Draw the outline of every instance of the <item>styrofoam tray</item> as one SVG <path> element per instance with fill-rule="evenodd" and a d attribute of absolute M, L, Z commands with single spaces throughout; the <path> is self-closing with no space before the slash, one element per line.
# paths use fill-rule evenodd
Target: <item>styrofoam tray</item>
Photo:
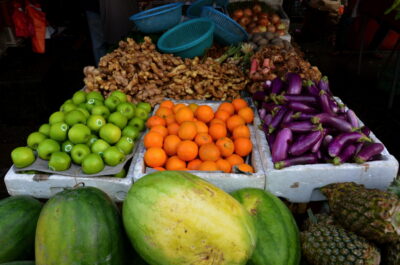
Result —
<path fill-rule="evenodd" d="M 224 190 L 227 192 L 231 192 L 243 188 L 248 187 L 264 189 L 265 187 L 265 176 L 264 169 L 261 163 L 261 158 L 257 147 L 259 144 L 256 139 L 257 130 L 254 126 L 250 125 L 251 138 L 253 145 L 253 149 L 250 160 L 251 164 L 255 170 L 255 174 L 241 174 L 217 172 L 193 171 L 188 171 L 206 180 Z M 143 158 L 146 150 L 142 141 L 141 140 L 138 148 L 138 152 L 134 156 L 132 161 L 135 161 L 133 172 L 133 178 L 135 182 L 147 174 L 153 172 L 145 166 Z M 201 105 L 208 105 L 215 110 L 217 109 L 221 102 L 213 101 L 185 100 L 171 100 L 176 103 L 183 103 L 187 104 L 194 103 Z M 154 112 L 158 109 L 157 105 Z"/>
<path fill-rule="evenodd" d="M 121 202 L 123 201 L 132 184 L 133 166 L 133 160 L 131 160 L 129 169 L 125 178 L 105 177 L 75 177 L 52 174 L 36 174 L 16 173 L 11 166 L 4 179 L 8 193 L 13 196 L 16 195 L 29 195 L 38 198 L 49 199 L 57 193 L 67 188 L 71 188 L 78 184 L 82 183 L 86 186 L 96 187 L 107 193 L 114 201 Z"/>
<path fill-rule="evenodd" d="M 382 160 L 376 161 L 372 161 L 362 164 L 350 163 L 346 163 L 336 166 L 328 163 L 320 164 L 302 165 L 292 166 L 278 170 L 274 168 L 270 149 L 264 132 L 258 130 L 256 136 L 259 146 L 259 150 L 266 177 L 266 184 L 265 188 L 277 196 L 282 197 L 294 203 L 303 203 L 313 201 L 319 201 L 327 199 L 320 193 L 319 188 L 332 183 L 343 182 L 354 182 L 359 184 L 363 184 L 368 188 L 386 189 L 397 175 L 399 164 L 395 157 L 390 154 L 386 148 L 382 153 Z M 381 143 L 381 141 L 371 132 L 370 136 L 373 141 Z M 256 114 L 255 123 L 261 124 L 258 114 Z"/>

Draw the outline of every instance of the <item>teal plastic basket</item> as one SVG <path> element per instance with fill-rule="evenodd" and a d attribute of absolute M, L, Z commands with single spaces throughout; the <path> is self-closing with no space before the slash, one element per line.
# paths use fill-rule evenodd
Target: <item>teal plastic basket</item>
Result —
<path fill-rule="evenodd" d="M 188 8 L 186 12 L 186 15 L 190 18 L 196 18 L 200 17 L 202 10 L 203 7 L 206 6 L 212 6 L 214 1 L 212 0 L 197 0 L 191 4 Z"/>
<path fill-rule="evenodd" d="M 210 20 L 206 18 L 197 18 L 189 20 L 178 25 L 164 33 L 160 38 L 157 43 L 158 49 L 164 53 L 174 54 L 175 56 L 179 56 L 183 58 L 192 58 L 197 56 L 201 56 L 205 53 L 206 49 L 210 48 L 213 43 L 214 23 Z"/>

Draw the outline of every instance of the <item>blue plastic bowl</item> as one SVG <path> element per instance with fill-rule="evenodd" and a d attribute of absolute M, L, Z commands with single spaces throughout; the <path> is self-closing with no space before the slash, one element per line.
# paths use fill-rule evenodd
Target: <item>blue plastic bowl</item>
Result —
<path fill-rule="evenodd" d="M 212 46 L 213 42 L 214 23 L 210 20 L 206 18 L 199 18 L 195 19 L 192 19 L 182 23 L 169 30 L 162 35 L 158 41 L 157 45 L 160 51 L 166 53 L 170 53 L 183 58 L 192 58 L 196 56 L 202 56 L 206 50 Z"/>
<path fill-rule="evenodd" d="M 135 22 L 136 26 L 141 32 L 148 33 L 152 33 L 161 32 L 165 30 L 169 29 L 173 27 L 179 23 L 182 17 L 182 9 L 183 3 L 180 2 L 163 5 L 158 7 L 143 11 L 131 16 L 129 19 Z"/>
<path fill-rule="evenodd" d="M 186 12 L 186 15 L 190 18 L 196 18 L 200 17 L 202 10 L 203 7 L 206 6 L 212 6 L 213 4 L 213 0 L 197 0 L 191 4 L 188 8 Z"/>
<path fill-rule="evenodd" d="M 228 16 L 217 10 L 211 7 L 206 7 L 202 8 L 201 16 L 212 20 L 215 24 L 215 28 L 214 35 L 217 42 L 224 45 L 234 45 L 241 42 L 248 40 L 248 35 L 245 29 L 235 21 Z"/>

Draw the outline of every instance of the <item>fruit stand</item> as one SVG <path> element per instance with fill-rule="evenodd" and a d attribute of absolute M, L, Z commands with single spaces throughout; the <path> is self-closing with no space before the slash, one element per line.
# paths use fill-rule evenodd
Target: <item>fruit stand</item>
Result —
<path fill-rule="evenodd" d="M 317 67 L 310 64 L 299 48 L 292 44 L 288 31 L 289 20 L 280 3 L 196 0 L 184 13 L 180 2 L 159 6 L 131 16 L 138 30 L 145 34 L 160 33 L 158 40 L 146 35 L 140 42 L 129 38 L 120 41 L 117 48 L 100 59 L 99 67 L 89 66 L 84 68 L 84 88 L 77 91 L 50 116 L 48 123 L 41 125 L 27 137 L 27 146 L 17 147 L 10 153 L 14 164 L 4 177 L 10 197 L 0 201 L 0 246 L 0 264 L 66 264 L 222 264 L 290 265 L 301 264 L 400 264 L 400 200 L 399 183 L 395 181 L 399 165 L 383 144 L 347 105 L 334 95 L 335 89 Z M 308 218 L 300 219 L 291 212 L 288 205 L 308 202 Z M 316 200 L 321 207 L 311 207 Z"/>

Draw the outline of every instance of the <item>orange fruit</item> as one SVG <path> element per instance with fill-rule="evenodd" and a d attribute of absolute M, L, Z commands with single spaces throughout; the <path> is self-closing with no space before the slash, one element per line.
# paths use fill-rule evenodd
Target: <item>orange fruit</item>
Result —
<path fill-rule="evenodd" d="M 242 164 L 237 165 L 237 168 L 242 171 L 245 172 L 255 173 L 254 172 L 254 171 L 253 167 L 247 164 L 244 163 Z"/>
<path fill-rule="evenodd" d="M 217 118 L 216 118 L 212 120 L 211 120 L 209 124 L 211 126 L 214 124 L 218 123 L 221 124 L 226 125 L 225 122 Z"/>
<path fill-rule="evenodd" d="M 234 140 L 235 152 L 235 153 L 243 157 L 248 155 L 252 150 L 252 143 L 250 139 L 242 137 L 240 137 Z"/>
<path fill-rule="evenodd" d="M 174 113 L 172 111 L 170 108 L 163 107 L 159 107 L 157 111 L 156 110 L 155 115 L 165 119 L 168 116 Z"/>
<path fill-rule="evenodd" d="M 206 161 L 215 161 L 219 159 L 221 154 L 219 149 L 214 143 L 211 143 L 200 146 L 199 152 L 199 156 L 201 160 Z"/>
<path fill-rule="evenodd" d="M 174 106 L 174 103 L 170 100 L 167 100 L 163 101 L 160 105 L 160 107 L 163 107 L 168 108 L 172 110 Z"/>
<path fill-rule="evenodd" d="M 215 118 L 219 119 L 225 122 L 226 122 L 227 119 L 231 116 L 227 111 L 223 110 L 218 110 L 215 114 Z"/>
<path fill-rule="evenodd" d="M 205 171 L 216 171 L 220 170 L 217 164 L 215 163 L 217 162 L 211 161 L 205 161 L 201 163 L 198 169 L 198 170 Z"/>
<path fill-rule="evenodd" d="M 185 106 L 185 107 L 180 108 L 176 113 L 175 116 L 175 120 L 176 120 L 178 124 L 180 124 L 186 121 L 193 121 L 194 115 L 191 109 Z"/>
<path fill-rule="evenodd" d="M 212 138 L 209 134 L 205 133 L 198 133 L 196 136 L 194 141 L 200 146 L 206 144 L 211 143 L 213 142 Z"/>
<path fill-rule="evenodd" d="M 167 128 L 168 129 L 168 133 L 171 135 L 178 135 L 179 128 L 180 126 L 176 123 L 171 123 L 173 124 L 169 124 Z"/>
<path fill-rule="evenodd" d="M 155 167 L 152 169 L 159 171 L 165 171 L 166 169 L 162 167 Z"/>
<path fill-rule="evenodd" d="M 218 108 L 218 110 L 222 110 L 228 112 L 230 116 L 234 114 L 235 110 L 235 109 L 232 103 L 226 102 L 223 103 L 222 102 Z"/>
<path fill-rule="evenodd" d="M 195 123 L 197 130 L 198 133 L 208 133 L 208 127 L 204 122 L 200 121 L 195 121 Z"/>
<path fill-rule="evenodd" d="M 181 140 L 178 136 L 174 135 L 168 135 L 164 140 L 164 141 L 163 149 L 166 151 L 167 155 L 172 156 L 176 154 L 178 145 L 181 141 Z"/>
<path fill-rule="evenodd" d="M 176 114 L 179 109 L 183 107 L 186 107 L 186 105 L 182 103 L 181 103 L 174 105 L 173 110 L 173 112 Z"/>
<path fill-rule="evenodd" d="M 144 140 L 144 146 L 147 148 L 156 147 L 160 148 L 163 146 L 163 142 L 164 138 L 162 135 L 157 132 L 151 131 L 150 131 L 145 135 Z"/>
<path fill-rule="evenodd" d="M 242 164 L 244 163 L 244 159 L 240 156 L 236 154 L 232 154 L 232 155 L 226 158 L 226 159 L 232 166 Z"/>
<path fill-rule="evenodd" d="M 232 138 L 235 139 L 241 137 L 250 138 L 250 130 L 248 126 L 246 125 L 240 125 L 235 128 L 232 133 Z"/>
<path fill-rule="evenodd" d="M 148 149 L 147 149 L 144 155 L 144 160 L 147 166 L 154 168 L 157 167 L 162 167 L 165 163 L 167 159 L 167 156 L 165 152 L 162 148 L 156 147 L 152 147 Z"/>
<path fill-rule="evenodd" d="M 171 114 L 167 116 L 166 115 L 165 120 L 167 125 L 174 123 L 176 123 L 175 119 L 175 115 L 173 114 Z"/>
<path fill-rule="evenodd" d="M 168 159 L 166 163 L 165 168 L 168 170 L 179 170 L 183 168 L 186 168 L 186 162 L 185 162 L 177 157 L 178 156 L 173 156 L 169 158 Z"/>
<path fill-rule="evenodd" d="M 168 134 L 168 130 L 165 126 L 161 125 L 157 125 L 153 126 L 150 130 L 150 132 L 156 132 L 160 134 L 164 137 L 166 137 L 169 133 Z"/>
<path fill-rule="evenodd" d="M 192 103 L 187 106 L 190 108 L 194 113 L 199 106 L 197 105 L 199 104 Z"/>
<path fill-rule="evenodd" d="M 219 169 L 225 172 L 226 173 L 230 173 L 231 171 L 232 166 L 231 165 L 227 160 L 222 159 L 218 159 L 216 162 L 217 165 Z"/>
<path fill-rule="evenodd" d="M 178 132 L 178 136 L 183 140 L 193 140 L 197 134 L 197 129 L 195 123 L 190 121 L 184 121 L 180 126 Z"/>
<path fill-rule="evenodd" d="M 245 107 L 243 108 L 238 111 L 238 115 L 240 116 L 244 119 L 246 123 L 250 123 L 252 122 L 254 118 L 254 114 L 253 110 L 249 107 Z"/>
<path fill-rule="evenodd" d="M 162 118 L 158 116 L 153 116 L 151 117 L 147 120 L 146 125 L 149 129 L 150 128 L 156 125 L 161 125 L 165 126 L 166 125 L 166 121 Z"/>
<path fill-rule="evenodd" d="M 232 101 L 232 105 L 233 105 L 236 112 L 243 108 L 247 107 L 248 105 L 248 104 L 244 99 L 238 98 L 239 99 L 235 99 Z"/>
<path fill-rule="evenodd" d="M 202 161 L 199 159 L 195 159 L 191 161 L 190 161 L 187 166 L 188 169 L 191 170 L 198 170 L 200 165 L 201 165 Z"/>
<path fill-rule="evenodd" d="M 215 123 L 209 127 L 209 133 L 213 139 L 213 140 L 217 140 L 221 138 L 226 136 L 227 134 L 227 130 L 225 125 L 217 123 Z"/>
<path fill-rule="evenodd" d="M 214 112 L 212 108 L 210 106 L 206 105 L 202 105 L 197 108 L 195 112 L 195 115 L 197 119 L 206 123 L 207 123 L 213 119 L 214 117 Z"/>
<path fill-rule="evenodd" d="M 245 121 L 241 116 L 237 115 L 232 115 L 226 122 L 227 126 L 230 132 L 231 132 L 237 127 L 241 125 L 245 125 L 246 122 Z"/>
<path fill-rule="evenodd" d="M 181 141 L 178 145 L 177 150 L 177 155 L 181 160 L 186 161 L 190 161 L 196 158 L 198 154 L 198 147 L 196 143 L 192 141 L 186 140 L 185 141 Z"/>
<path fill-rule="evenodd" d="M 223 157 L 228 157 L 232 155 L 234 151 L 234 145 L 233 141 L 229 138 L 228 137 L 224 137 L 217 140 L 216 145 L 219 148 L 220 152 Z"/>

